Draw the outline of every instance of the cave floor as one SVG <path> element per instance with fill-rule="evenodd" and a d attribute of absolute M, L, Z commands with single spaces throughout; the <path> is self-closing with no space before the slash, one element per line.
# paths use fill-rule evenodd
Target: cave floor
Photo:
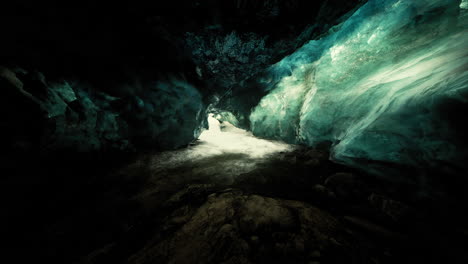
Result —
<path fill-rule="evenodd" d="M 226 123 L 213 131 L 211 127 L 195 143 L 183 149 L 142 155 L 128 164 L 124 164 L 82 188 L 81 197 L 90 196 L 50 219 L 28 240 L 33 242 L 39 254 L 36 258 L 59 263 L 421 263 L 466 262 L 464 251 L 467 239 L 467 229 L 456 224 L 451 225 L 403 200 L 405 195 L 393 185 L 329 160 L 329 153 L 319 148 L 309 148 L 259 139 Z"/>

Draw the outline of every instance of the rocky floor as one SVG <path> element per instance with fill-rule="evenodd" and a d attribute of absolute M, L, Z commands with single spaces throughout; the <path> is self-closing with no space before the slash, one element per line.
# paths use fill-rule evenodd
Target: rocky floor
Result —
<path fill-rule="evenodd" d="M 249 139 L 236 137 L 251 136 L 231 127 L 221 127 L 217 133 L 225 133 L 238 143 L 230 147 L 217 145 L 224 140 L 211 141 L 203 136 L 198 142 L 181 150 L 143 155 L 129 163 L 119 166 L 106 176 L 90 180 L 81 190 L 76 197 L 77 203 L 70 203 L 75 199 L 65 199 L 67 190 L 53 197 L 60 206 L 54 206 L 55 215 L 44 219 L 21 238 L 18 244 L 30 259 L 50 263 L 297 263 L 467 263 L 468 227 L 456 209 L 447 208 L 447 203 L 440 207 L 423 206 L 412 198 L 415 192 L 400 183 L 385 181 L 329 161 L 329 153 L 320 147 L 314 149 L 261 140 L 255 144 Z M 66 204 L 59 203 L 60 199 L 67 200 Z"/>

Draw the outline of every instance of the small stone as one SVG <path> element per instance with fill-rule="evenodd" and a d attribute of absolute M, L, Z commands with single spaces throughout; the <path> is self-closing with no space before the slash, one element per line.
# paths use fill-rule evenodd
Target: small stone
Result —
<path fill-rule="evenodd" d="M 317 192 L 318 193 L 326 193 L 327 191 L 326 187 L 320 184 L 317 184 L 313 186 L 313 191 Z"/>
<path fill-rule="evenodd" d="M 332 189 L 338 197 L 345 197 L 350 196 L 357 185 L 357 181 L 355 175 L 354 175 L 350 173 L 337 173 L 332 175 L 326 179 L 324 185 L 328 188 Z"/>
<path fill-rule="evenodd" d="M 304 165 L 312 167 L 319 165 L 320 163 L 318 159 L 309 159 L 311 160 L 307 160 L 304 164 Z"/>
<path fill-rule="evenodd" d="M 336 197 L 333 191 L 330 191 L 329 189 L 324 186 L 320 184 L 317 184 L 312 187 L 312 191 L 316 194 L 319 199 L 326 200 L 334 200 Z"/>
<path fill-rule="evenodd" d="M 305 153 L 305 156 L 312 159 L 323 160 L 328 159 L 328 154 L 322 151 L 314 150 L 310 150 Z"/>
<path fill-rule="evenodd" d="M 335 173 L 327 178 L 325 181 L 325 186 L 329 187 L 334 186 L 344 186 L 342 185 L 350 186 L 354 185 L 356 181 L 356 177 L 353 174 L 349 173 Z"/>
<path fill-rule="evenodd" d="M 311 258 L 320 258 L 321 254 L 320 251 L 316 250 L 315 250 L 311 252 L 310 255 Z"/>
<path fill-rule="evenodd" d="M 282 253 L 286 253 L 288 249 L 287 244 L 283 243 L 281 243 L 277 242 L 276 244 L 275 242 L 275 250 Z"/>
<path fill-rule="evenodd" d="M 304 250 L 304 241 L 300 240 L 301 239 L 296 239 L 295 241 L 295 245 L 296 251 L 303 252 Z"/>
<path fill-rule="evenodd" d="M 371 204 L 382 212 L 387 215 L 395 221 L 399 221 L 409 215 L 411 208 L 403 203 L 389 198 L 384 196 L 372 193 L 369 197 L 368 199 Z"/>
<path fill-rule="evenodd" d="M 219 229 L 219 233 L 227 233 L 231 232 L 234 228 L 233 225 L 229 224 L 225 224 Z"/>

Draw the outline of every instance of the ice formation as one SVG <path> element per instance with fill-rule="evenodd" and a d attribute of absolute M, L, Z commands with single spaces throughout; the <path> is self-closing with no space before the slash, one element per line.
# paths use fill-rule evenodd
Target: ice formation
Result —
<path fill-rule="evenodd" d="M 124 86 L 120 97 L 115 97 L 103 92 L 93 92 L 90 86 L 79 82 L 46 82 L 45 77 L 40 73 L 36 74 L 42 78 L 34 77 L 35 82 L 27 86 L 34 94 L 22 89 L 23 83 L 11 70 L 1 69 L 1 77 L 6 76 L 18 83 L 16 89 L 20 90 L 36 108 L 38 118 L 44 118 L 44 131 L 41 131 L 40 148 L 42 152 L 47 153 L 65 149 L 71 149 L 79 152 L 104 151 L 131 151 L 150 148 L 171 149 L 186 146 L 200 135 L 206 122 L 205 106 L 202 101 L 202 96 L 196 88 L 184 81 L 173 79 L 163 81 L 140 83 Z M 43 95 L 39 93 L 40 87 L 43 91 Z M 28 79 L 23 76 L 23 81 Z"/>
<path fill-rule="evenodd" d="M 467 0 L 370 0 L 343 23 L 331 29 L 327 35 L 320 39 L 311 41 L 295 52 L 268 69 L 269 92 L 252 111 L 250 116 L 251 128 L 255 135 L 311 145 L 324 141 L 332 141 L 334 145 L 332 151 L 334 160 L 360 166 L 359 160 L 369 160 L 419 166 L 425 166 L 442 162 L 465 168 L 464 160 L 467 152 L 460 143 L 466 136 L 462 129 L 463 117 L 455 117 L 456 113 L 466 108 L 468 87 L 468 37 Z"/>

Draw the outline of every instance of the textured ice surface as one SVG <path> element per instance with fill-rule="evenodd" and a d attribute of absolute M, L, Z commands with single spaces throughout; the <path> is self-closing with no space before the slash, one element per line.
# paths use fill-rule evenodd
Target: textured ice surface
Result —
<path fill-rule="evenodd" d="M 458 121 L 446 116 L 448 112 L 466 109 L 468 86 L 468 37 L 466 9 L 466 1 L 446 0 L 371 0 L 345 21 L 331 30 L 329 34 L 321 39 L 311 41 L 291 55 L 271 67 L 265 81 L 270 83 L 270 91 L 252 112 L 250 118 L 252 131 L 255 135 L 311 145 L 326 140 L 334 142 L 334 159 L 356 165 L 358 159 L 385 161 L 421 166 L 432 164 L 436 161 L 446 161 L 465 167 L 461 153 L 466 153 L 459 141 L 460 133 L 456 132 Z"/>
<path fill-rule="evenodd" d="M 230 112 L 226 111 L 222 111 L 218 113 L 215 116 L 216 119 L 222 122 L 226 121 L 227 122 L 230 124 L 231 124 L 236 127 L 239 127 L 239 122 L 235 116 Z"/>
<path fill-rule="evenodd" d="M 123 132 L 127 126 L 125 121 L 121 119 L 118 113 L 110 107 L 110 103 L 119 99 L 102 93 L 95 93 L 91 94 L 87 91 L 86 86 L 75 83 L 64 82 L 58 83 L 53 83 L 47 86 L 47 95 L 42 104 L 43 108 L 46 112 L 48 118 L 42 141 L 42 147 L 44 152 L 57 150 L 63 148 L 68 149 L 72 149 L 83 152 L 101 150 L 124 150 L 130 147 L 128 136 Z"/>
<path fill-rule="evenodd" d="M 174 79 L 166 82 L 159 82 L 145 86 L 141 95 L 135 97 L 135 103 L 128 108 L 129 119 L 134 132 L 134 138 L 144 144 L 150 146 L 155 144 L 163 149 L 167 149 L 181 147 L 188 144 L 200 135 L 206 115 L 201 95 L 196 88 L 186 82 Z"/>
<path fill-rule="evenodd" d="M 90 87 L 80 83 L 66 81 L 48 84 L 44 83 L 46 94 L 43 98 L 35 98 L 45 113 L 46 117 L 46 125 L 43 133 L 42 148 L 45 152 L 61 149 L 73 149 L 81 152 L 96 151 L 147 149 L 149 148 L 170 149 L 186 146 L 200 135 L 206 118 L 202 97 L 196 88 L 183 81 L 172 79 L 170 80 L 131 85 L 123 87 L 122 99 L 100 92 L 91 92 Z"/>

